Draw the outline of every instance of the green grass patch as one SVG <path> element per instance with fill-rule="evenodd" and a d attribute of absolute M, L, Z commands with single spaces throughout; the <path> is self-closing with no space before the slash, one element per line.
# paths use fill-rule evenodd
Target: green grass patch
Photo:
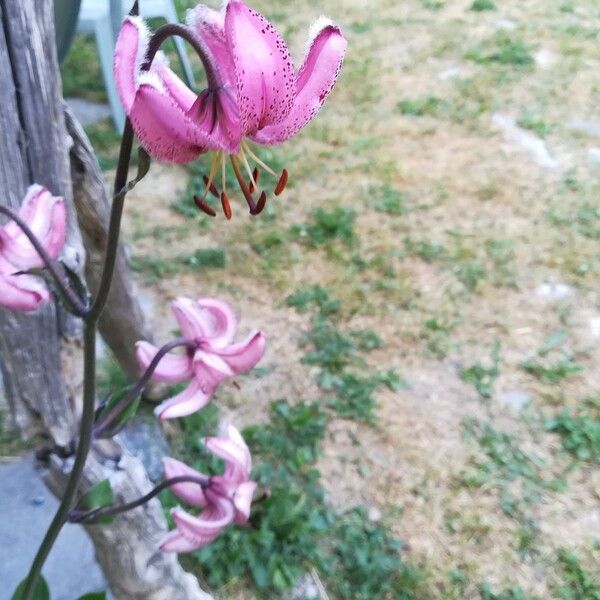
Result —
<path fill-rule="evenodd" d="M 461 371 L 460 376 L 463 381 L 470 383 L 475 387 L 481 398 L 488 400 L 492 397 L 494 384 L 500 373 L 500 342 L 496 341 L 492 349 L 490 357 L 491 366 L 485 366 L 480 363 L 477 363 Z"/>
<path fill-rule="evenodd" d="M 546 421 L 545 430 L 558 434 L 561 438 L 563 447 L 577 458 L 583 460 L 600 463 L 600 398 L 592 398 L 585 401 L 580 409 L 574 413 L 565 409 Z"/>
<path fill-rule="evenodd" d="M 498 32 L 491 38 L 470 49 L 466 54 L 465 58 L 481 64 L 488 64 L 492 63 L 520 67 L 532 67 L 534 60 L 531 50 L 531 46 L 527 44 L 522 40 L 511 35 L 506 32 Z"/>
<path fill-rule="evenodd" d="M 470 7 L 471 11 L 479 12 L 496 10 L 496 4 L 491 0 L 474 0 Z"/>
<path fill-rule="evenodd" d="M 311 221 L 305 224 L 293 226 L 291 230 L 298 240 L 312 247 L 320 247 L 337 240 L 348 246 L 356 241 L 356 234 L 354 228 L 356 216 L 356 211 L 351 208 L 337 206 L 327 210 L 319 208 L 311 212 Z"/>
<path fill-rule="evenodd" d="M 427 116 L 438 116 L 440 112 L 448 107 L 448 103 L 444 100 L 436 96 L 429 95 L 425 97 L 416 99 L 405 99 L 401 100 L 397 103 L 397 107 L 401 114 L 409 116 L 414 116 L 418 117 Z"/>

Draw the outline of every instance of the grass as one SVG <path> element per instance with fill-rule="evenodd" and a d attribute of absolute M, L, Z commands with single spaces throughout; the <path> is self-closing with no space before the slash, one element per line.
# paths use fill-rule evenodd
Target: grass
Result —
<path fill-rule="evenodd" d="M 256 220 L 235 204 L 232 222 L 201 216 L 191 197 L 204 191 L 205 157 L 187 166 L 189 184 L 180 197 L 133 196 L 131 207 L 143 200 L 148 212 L 129 211 L 126 218 L 141 283 L 161 283 L 151 293 L 158 303 L 172 293 L 224 295 L 236 305 L 245 325 L 262 327 L 278 344 L 272 364 L 252 378 L 251 408 L 231 415 L 252 424 L 245 432 L 254 450 L 257 476 L 275 492 L 267 504 L 258 505 L 249 530 L 230 529 L 215 547 L 183 560 L 194 573 L 204 571 L 221 594 L 236 600 L 278 598 L 313 568 L 332 600 L 344 597 L 512 600 L 594 598 L 590 531 L 553 525 L 596 509 L 591 470 L 597 467 L 597 411 L 592 369 L 599 355 L 590 342 L 597 310 L 599 222 L 597 178 L 586 157 L 594 138 L 566 128 L 573 117 L 596 121 L 594 65 L 598 30 L 591 0 L 552 3 L 485 0 L 397 3 L 370 13 L 350 3 L 342 10 L 327 0 L 320 10 L 340 20 L 350 45 L 337 87 L 317 120 L 288 143 L 260 150 L 262 158 L 277 170 L 286 165 L 290 173 L 290 188 Z M 561 165 L 554 173 L 541 170 L 511 142 L 491 133 L 491 115 L 511 109 L 521 127 L 544 139 Z M 175 453 L 201 468 L 218 469 L 203 452 L 198 439 L 215 431 L 219 414 L 212 409 L 172 430 Z M 256 8 L 277 21 L 298 59 L 305 27 L 316 14 L 309 4 L 272 6 L 257 0 Z M 106 168 L 114 165 L 116 141 L 108 122 L 88 130 Z M 531 398 L 528 410 L 545 416 L 531 420 L 505 407 L 497 393 L 523 389 Z M 91 98 L 97 91 L 92 58 L 83 47 L 78 61 L 67 63 L 66 82 L 75 91 L 69 70 L 80 68 Z M 570 283 L 572 295 L 559 303 L 537 297 L 535 290 L 544 282 Z M 534 65 L 538 47 L 554 55 L 552 69 Z M 175 210 L 160 223 L 145 217 L 170 202 Z M 336 473 L 338 462 L 356 474 L 324 482 L 320 473 Z M 382 512 L 381 521 L 370 522 L 364 508 L 374 503 Z M 556 549 L 565 546 L 577 562 L 559 561 Z M 403 369 L 415 388 L 404 393 Z M 147 250 L 160 244 L 169 249 L 160 256 Z M 533 339 L 541 340 L 538 349 L 524 355 Z M 494 339 L 501 343 L 502 357 L 494 355 Z M 465 440 L 454 434 L 465 421 Z M 457 66 L 454 77 L 439 76 Z M 236 411 L 246 400 L 228 403 Z M 349 451 L 339 439 L 351 439 Z"/>
<path fill-rule="evenodd" d="M 477 363 L 462 370 L 460 374 L 462 380 L 473 385 L 476 389 L 482 399 L 488 400 L 492 397 L 494 384 L 500 373 L 500 343 L 496 341 L 491 351 L 490 360 L 491 365 L 487 366 Z"/>
<path fill-rule="evenodd" d="M 466 54 L 465 58 L 481 64 L 491 64 L 495 63 L 500 65 L 521 67 L 522 68 L 531 67 L 534 63 L 534 59 L 531 53 L 531 46 L 522 40 L 511 35 L 505 32 L 498 32 L 491 38 L 470 49 Z"/>
<path fill-rule="evenodd" d="M 574 412 L 564 409 L 555 416 L 546 420 L 545 429 L 560 436 L 564 449 L 572 454 L 578 459 L 600 464 L 600 399 L 590 398 L 583 403 L 580 409 Z"/>

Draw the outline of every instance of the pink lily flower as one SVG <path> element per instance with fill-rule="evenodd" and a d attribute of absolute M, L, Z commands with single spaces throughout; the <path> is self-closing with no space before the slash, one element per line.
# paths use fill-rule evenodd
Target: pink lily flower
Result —
<path fill-rule="evenodd" d="M 252 462 L 249 450 L 242 437 L 234 426 L 229 426 L 223 436 L 207 438 L 204 443 L 211 452 L 226 461 L 226 467 L 223 475 L 211 477 L 209 485 L 206 489 L 195 483 L 181 483 L 171 486 L 172 491 L 187 503 L 202 510 L 199 516 L 193 516 L 180 508 L 173 509 L 172 514 L 176 524 L 176 529 L 170 532 L 162 542 L 161 549 L 170 552 L 189 552 L 208 545 L 231 523 L 243 524 L 249 520 L 252 499 L 257 483 L 250 480 Z M 202 478 L 206 477 L 183 463 L 171 458 L 164 458 L 165 479 L 181 476 L 188 476 Z"/>
<path fill-rule="evenodd" d="M 225 178 L 226 162 L 229 158 L 241 190 L 253 214 L 258 214 L 264 207 L 267 197 L 263 191 L 256 202 L 252 195 L 258 188 L 259 166 L 278 179 L 274 194 L 279 195 L 286 186 L 288 175 L 285 169 L 279 176 L 252 151 L 245 138 L 256 143 L 270 145 L 283 142 L 296 133 L 314 117 L 333 88 L 341 67 L 347 44 L 338 26 L 322 16 L 311 28 L 308 50 L 300 69 L 295 72 L 287 45 L 271 23 L 240 0 L 229 0 L 220 12 L 201 4 L 188 12 L 187 25 L 195 32 L 214 61 L 215 72 L 207 73 L 208 87 L 197 96 L 171 71 L 163 58 L 156 58 L 148 73 L 141 70 L 148 44 L 148 31 L 139 17 L 127 17 L 118 37 L 115 54 L 115 78 L 122 102 L 136 132 L 147 151 L 158 159 L 181 163 L 191 161 L 206 151 L 214 151 L 203 197 L 196 200 L 198 207 L 214 216 L 214 210 L 204 202 L 208 191 L 220 198 L 226 217 L 231 216 Z M 220 194 L 214 182 L 220 169 L 222 182 Z M 252 160 L 258 166 L 251 169 Z"/>
<path fill-rule="evenodd" d="M 195 343 L 195 347 L 184 355 L 168 353 L 162 358 L 152 376 L 154 380 L 169 383 L 178 383 L 188 380 L 189 384 L 183 391 L 159 405 L 154 411 L 160 419 L 166 419 L 185 416 L 197 411 L 209 403 L 218 385 L 227 379 L 252 369 L 262 357 L 265 349 L 265 337 L 260 331 L 252 331 L 243 342 L 232 343 L 237 326 L 237 320 L 230 306 L 222 300 L 207 298 L 201 298 L 196 301 L 179 296 L 172 302 L 172 308 L 184 338 Z M 141 369 L 146 370 L 159 349 L 148 342 L 141 341 L 136 344 L 136 356 Z"/>
<path fill-rule="evenodd" d="M 50 293 L 44 282 L 37 277 L 21 272 L 31 269 L 44 267 L 43 261 L 27 237 L 15 222 L 13 220 L 0 229 L 0 304 L 16 311 L 34 311 L 40 303 L 49 299 Z M 52 259 L 57 259 L 64 244 L 66 236 L 66 211 L 62 197 L 54 197 L 45 187 L 35 184 L 29 187 L 20 209 L 19 216 L 25 221 L 44 247 Z"/>

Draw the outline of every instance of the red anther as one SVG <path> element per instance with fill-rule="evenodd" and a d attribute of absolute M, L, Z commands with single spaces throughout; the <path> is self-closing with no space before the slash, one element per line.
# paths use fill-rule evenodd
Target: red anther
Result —
<path fill-rule="evenodd" d="M 219 194 L 218 191 L 213 182 L 210 182 L 210 186 L 208 185 L 209 183 L 209 178 L 205 175 L 203 175 L 203 180 L 205 185 L 208 186 L 208 189 L 214 197 L 219 198 Z"/>
<path fill-rule="evenodd" d="M 194 202 L 199 209 L 203 212 L 212 217 L 216 217 L 216 212 L 211 206 L 206 203 L 204 199 L 199 196 L 195 195 L 193 197 Z"/>
<path fill-rule="evenodd" d="M 252 193 L 253 194 L 256 190 L 255 184 L 258 185 L 260 173 L 258 169 L 258 168 L 255 167 L 252 174 L 252 179 L 249 183 L 248 187 L 251 194 Z"/>
<path fill-rule="evenodd" d="M 253 215 L 257 215 L 261 213 L 265 207 L 267 199 L 267 195 L 266 194 L 263 190 L 259 198 L 255 209 L 252 213 Z"/>
<path fill-rule="evenodd" d="M 225 192 L 223 190 L 220 197 L 223 210 L 225 216 L 229 221 L 232 217 L 232 211 L 229 199 Z"/>
<path fill-rule="evenodd" d="M 286 169 L 283 169 L 280 178 L 276 187 L 273 193 L 277 196 L 281 194 L 284 190 L 287 184 L 288 180 L 288 173 Z"/>

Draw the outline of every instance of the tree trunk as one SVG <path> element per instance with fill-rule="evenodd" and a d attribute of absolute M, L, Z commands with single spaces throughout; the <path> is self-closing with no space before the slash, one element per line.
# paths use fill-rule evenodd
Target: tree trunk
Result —
<path fill-rule="evenodd" d="M 77 206 L 82 212 L 80 222 L 91 259 L 87 271 L 92 290 L 98 281 L 99 258 L 102 254 L 108 206 L 98 169 L 79 126 L 69 114 L 67 120 L 72 140 L 70 163 L 54 37 L 52 0 L 0 0 L 0 201 L 17 208 L 28 186 L 34 182 L 44 185 L 53 193 L 64 197 L 70 214 L 69 235 L 62 258 L 79 272 L 83 269 L 84 253 L 73 207 L 72 172 Z M 33 314 L 16 314 L 0 308 L 0 360 L 9 404 L 16 423 L 24 436 L 40 434 L 54 445 L 71 452 L 78 428 L 77 409 L 81 383 L 80 345 L 81 323 L 49 302 Z M 210 596 L 201 591 L 195 578 L 183 571 L 174 556 L 156 552 L 157 542 L 167 529 L 159 502 L 155 499 L 145 507 L 115 520 L 111 525 L 88 527 L 106 577 L 118 600 L 210 600 Z M 118 440 L 95 445 L 85 468 L 82 489 L 107 477 L 111 480 L 116 501 L 129 501 L 150 491 L 150 482 L 139 460 L 123 450 Z M 128 372 L 134 372 L 131 341 L 145 336 L 141 312 L 127 281 L 124 256 L 121 248 L 117 278 L 101 326 L 110 344 Z M 53 455 L 45 478 L 59 497 L 73 460 Z"/>
<path fill-rule="evenodd" d="M 65 113 L 66 128 L 72 140 L 70 151 L 71 174 L 75 207 L 87 254 L 85 273 L 87 282 L 93 295 L 98 289 L 107 240 L 108 225 L 110 213 L 110 204 L 101 170 L 90 143 L 83 129 L 67 107 Z M 124 248 L 121 243 L 119 250 L 110 292 L 106 306 L 99 321 L 99 330 L 118 362 L 131 379 L 136 379 L 139 374 L 134 351 L 136 341 L 142 339 L 151 340 L 151 336 L 135 293 L 134 287 L 128 273 Z"/>

